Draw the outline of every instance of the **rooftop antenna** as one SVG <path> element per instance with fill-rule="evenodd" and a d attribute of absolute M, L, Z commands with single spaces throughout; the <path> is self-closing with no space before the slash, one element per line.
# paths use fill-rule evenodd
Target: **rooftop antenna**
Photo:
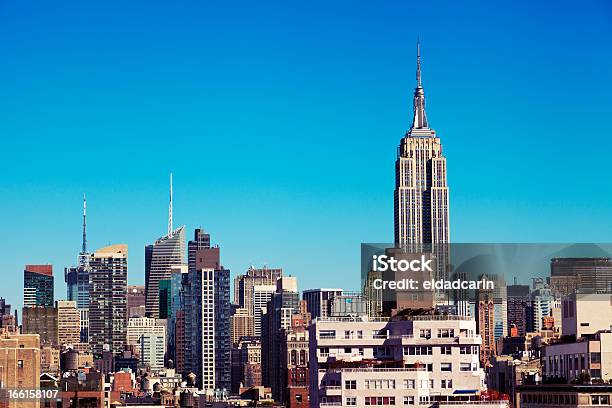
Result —
<path fill-rule="evenodd" d="M 87 249 L 86 230 L 86 196 L 84 192 L 83 197 L 83 226 L 82 247 L 82 253 L 85 254 L 87 253 Z"/>
<path fill-rule="evenodd" d="M 417 87 L 422 87 L 421 76 L 421 69 L 420 50 L 420 36 L 417 36 L 417 71 L 416 75 L 417 83 Z"/>
<path fill-rule="evenodd" d="M 172 185 L 172 173 L 170 173 L 170 192 L 169 199 L 168 228 L 168 235 L 169 237 L 172 233 L 173 229 L 173 205 L 172 198 L 173 194 Z"/>

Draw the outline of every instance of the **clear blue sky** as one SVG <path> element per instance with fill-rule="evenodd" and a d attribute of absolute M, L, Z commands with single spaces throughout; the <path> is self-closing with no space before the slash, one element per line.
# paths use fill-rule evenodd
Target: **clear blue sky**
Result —
<path fill-rule="evenodd" d="M 222 247 L 223 264 L 240 274 L 249 264 L 279 266 L 299 278 L 300 289 L 323 286 L 358 287 L 360 242 L 392 241 L 394 166 L 397 145 L 410 123 L 416 35 L 420 34 L 429 120 L 444 142 L 451 190 L 452 240 L 458 242 L 611 241 L 612 211 L 610 153 L 612 134 L 612 5 L 609 1 L 566 2 L 421 2 L 404 1 L 210 2 L 188 1 L 29 2 L 0 0 L 0 138 L 2 227 L 0 269 L 5 282 L 0 291 L 12 304 L 21 305 L 22 267 L 27 263 L 53 263 L 56 280 L 56 298 L 64 298 L 63 267 L 74 263 L 80 246 L 82 193 L 88 196 L 90 249 L 117 242 L 129 244 L 129 281 L 143 282 L 143 248 L 166 230 L 168 172 L 175 172 L 175 224 L 205 228 Z"/>

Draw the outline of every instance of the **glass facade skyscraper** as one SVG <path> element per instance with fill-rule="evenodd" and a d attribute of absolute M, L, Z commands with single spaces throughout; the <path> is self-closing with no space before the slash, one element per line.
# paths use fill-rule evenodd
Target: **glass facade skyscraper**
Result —
<path fill-rule="evenodd" d="M 24 271 L 24 307 L 39 306 L 52 307 L 54 302 L 54 280 L 52 270 L 52 265 L 26 265 Z"/>

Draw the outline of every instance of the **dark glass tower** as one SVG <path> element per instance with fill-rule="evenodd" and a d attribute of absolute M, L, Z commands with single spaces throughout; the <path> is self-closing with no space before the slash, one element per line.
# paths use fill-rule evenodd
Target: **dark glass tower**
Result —
<path fill-rule="evenodd" d="M 52 265 L 26 265 L 24 272 L 24 307 L 37 306 L 53 307 L 54 295 Z"/>

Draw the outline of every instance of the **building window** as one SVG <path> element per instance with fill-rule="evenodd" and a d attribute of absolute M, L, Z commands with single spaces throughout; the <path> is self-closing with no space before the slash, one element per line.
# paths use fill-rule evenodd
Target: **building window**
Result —
<path fill-rule="evenodd" d="M 345 383 L 345 389 L 356 389 L 356 380 L 346 380 Z"/>
<path fill-rule="evenodd" d="M 413 396 L 404 396 L 403 399 L 403 404 L 406 405 L 414 405 L 415 401 L 415 397 Z"/>
<path fill-rule="evenodd" d="M 448 355 L 452 354 L 452 347 L 448 346 L 441 346 L 440 349 L 440 353 L 444 355 Z"/>
<path fill-rule="evenodd" d="M 438 337 L 441 338 L 453 338 L 454 336 L 454 329 L 438 329 Z"/>
<path fill-rule="evenodd" d="M 414 389 L 415 387 L 415 380 L 413 379 L 407 379 L 403 381 L 403 388 L 406 389 Z"/>
<path fill-rule="evenodd" d="M 319 333 L 319 338 L 324 339 L 335 339 L 336 335 L 336 334 L 335 330 L 320 330 Z"/>
<path fill-rule="evenodd" d="M 346 401 L 346 404 L 344 405 L 351 406 L 356 406 L 357 404 L 357 398 L 355 397 L 347 397 L 345 401 Z"/>
<path fill-rule="evenodd" d="M 364 401 L 366 406 L 390 405 L 395 405 L 395 397 L 365 397 L 365 401 Z"/>
<path fill-rule="evenodd" d="M 452 363 L 446 362 L 440 364 L 440 371 L 447 372 L 452 371 Z"/>
<path fill-rule="evenodd" d="M 428 346 L 406 346 L 403 351 L 405 356 L 406 355 L 431 355 L 432 353 L 432 347 Z"/>
<path fill-rule="evenodd" d="M 368 389 L 395 389 L 395 380 L 383 379 L 375 379 L 371 380 L 366 380 L 365 383 L 365 388 Z"/>
<path fill-rule="evenodd" d="M 467 372 L 471 371 L 471 363 L 460 363 L 460 371 Z"/>
<path fill-rule="evenodd" d="M 442 379 L 441 382 L 441 388 L 452 388 L 452 379 Z"/>
<path fill-rule="evenodd" d="M 610 401 L 609 395 L 591 395 L 591 405 L 609 405 Z"/>
<path fill-rule="evenodd" d="M 18 360 L 17 365 L 18 368 L 23 368 L 24 366 L 23 360 Z"/>
<path fill-rule="evenodd" d="M 421 338 L 430 339 L 431 337 L 431 329 L 421 329 L 420 332 L 420 336 Z"/>

